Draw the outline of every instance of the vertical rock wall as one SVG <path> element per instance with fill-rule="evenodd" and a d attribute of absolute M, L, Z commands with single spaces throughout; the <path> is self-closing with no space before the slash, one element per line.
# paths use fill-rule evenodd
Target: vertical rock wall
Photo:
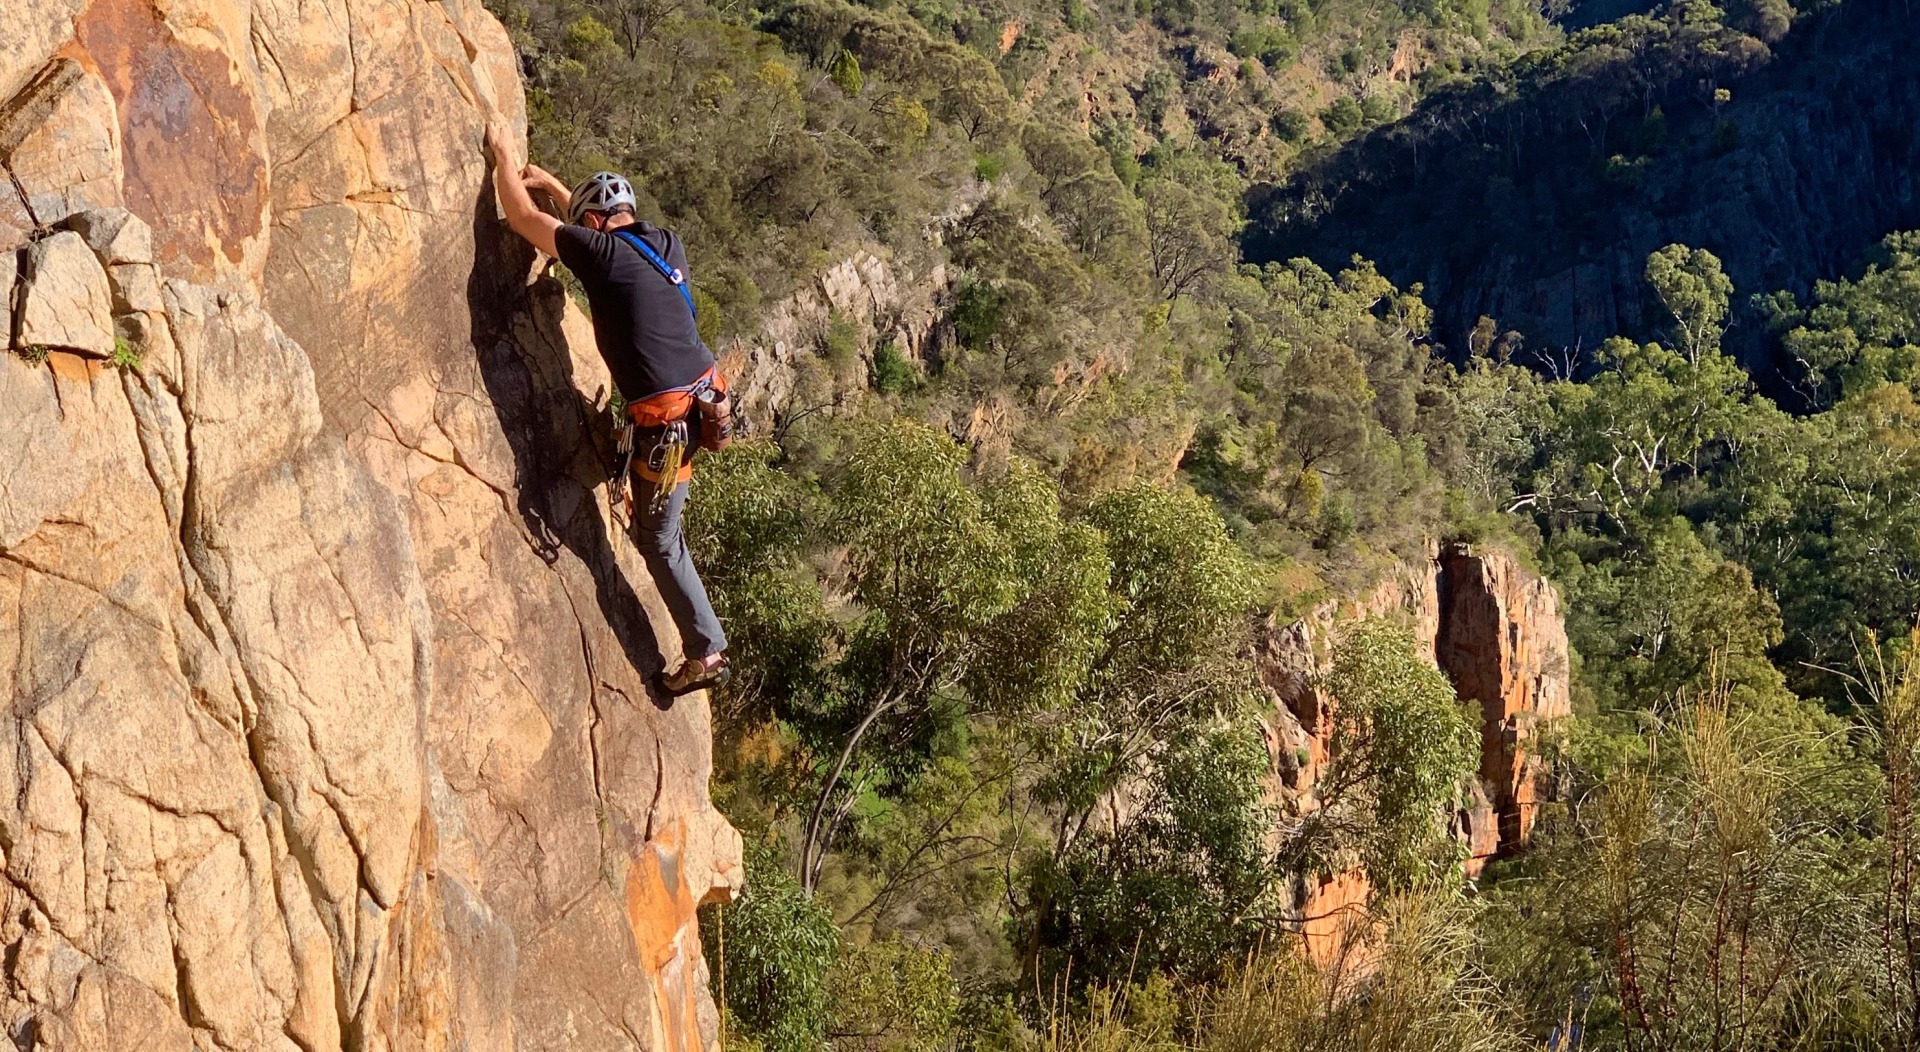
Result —
<path fill-rule="evenodd" d="M 515 62 L 503 30 L 471 0 L 19 0 L 0 21 L 0 325 L 11 348 L 0 364 L 0 684 L 0 944 L 6 947 L 0 1021 L 22 1049 L 693 1049 L 711 1044 L 715 1023 L 693 911 L 737 889 L 739 841 L 708 800 L 710 733 L 705 697 L 657 698 L 647 684 L 678 643 L 637 557 L 606 516 L 602 448 L 608 380 L 565 297 L 496 219 L 480 139 L 487 110 L 522 113 Z"/>
<path fill-rule="evenodd" d="M 1570 715 L 1568 648 L 1554 589 L 1503 553 L 1479 553 L 1457 544 L 1442 552 L 1438 564 L 1439 620 L 1434 644 L 1437 663 L 1448 674 L 1461 698 L 1479 704 L 1481 732 L 1480 780 L 1497 824 L 1489 829 L 1481 818 L 1470 842 L 1473 865 L 1523 844 L 1531 833 L 1541 794 L 1541 771 L 1537 752 L 1528 747 L 1540 724 Z"/>
<path fill-rule="evenodd" d="M 1489 860 L 1511 853 L 1528 839 L 1543 796 L 1541 758 L 1530 746 L 1540 726 L 1570 715 L 1568 645 L 1556 595 L 1550 584 L 1519 565 L 1509 553 L 1454 545 L 1432 547 L 1425 560 L 1400 567 L 1370 593 L 1349 604 L 1327 604 L 1302 620 L 1270 628 L 1257 643 L 1256 665 L 1271 700 L 1266 733 L 1282 813 L 1304 815 L 1319 807 L 1318 788 L 1340 702 L 1321 687 L 1341 631 L 1360 620 L 1386 616 L 1407 621 L 1422 655 L 1448 675 L 1461 699 L 1479 708 L 1481 732 L 1479 778 L 1457 816 L 1456 831 L 1465 845 L 1467 875 L 1477 876 Z M 1299 875 L 1293 901 L 1309 951 L 1320 961 L 1332 960 L 1344 944 L 1348 918 L 1356 917 L 1372 893 L 1363 871 L 1356 868 L 1332 873 Z"/>

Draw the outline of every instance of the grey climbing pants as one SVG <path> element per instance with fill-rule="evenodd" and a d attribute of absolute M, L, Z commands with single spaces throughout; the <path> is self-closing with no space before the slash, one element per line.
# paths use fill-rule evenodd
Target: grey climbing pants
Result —
<path fill-rule="evenodd" d="M 685 482 L 675 487 L 665 506 L 657 511 L 652 508 L 653 484 L 636 477 L 632 536 L 681 635 L 686 658 L 695 661 L 726 649 L 725 635 L 691 559 L 682 528 L 682 515 L 689 488 Z"/>

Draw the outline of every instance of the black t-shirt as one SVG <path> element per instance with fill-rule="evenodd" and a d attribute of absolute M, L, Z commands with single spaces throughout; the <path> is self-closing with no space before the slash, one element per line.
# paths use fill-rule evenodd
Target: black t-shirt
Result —
<path fill-rule="evenodd" d="M 622 396 L 631 402 L 697 381 L 715 361 L 699 335 L 691 312 L 679 289 L 620 237 L 575 225 L 562 225 L 554 234 L 560 260 L 578 277 L 587 294 L 598 347 Z M 684 247 L 678 236 L 643 220 L 623 228 L 640 236 L 677 270 L 687 272 Z"/>

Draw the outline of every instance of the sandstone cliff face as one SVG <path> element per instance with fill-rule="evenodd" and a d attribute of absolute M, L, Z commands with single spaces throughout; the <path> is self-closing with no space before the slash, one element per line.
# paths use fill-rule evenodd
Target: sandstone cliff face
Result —
<path fill-rule="evenodd" d="M 1545 793 L 1540 755 L 1530 744 L 1542 725 L 1570 715 L 1568 645 L 1554 589 L 1500 550 L 1477 550 L 1458 544 L 1432 548 L 1426 560 L 1399 568 L 1370 593 L 1349 604 L 1327 604 L 1305 619 L 1271 629 L 1259 640 L 1255 664 L 1271 700 L 1266 733 L 1282 814 L 1304 815 L 1319 806 L 1317 792 L 1339 703 L 1321 687 L 1340 633 L 1358 621 L 1385 616 L 1407 621 L 1423 656 L 1448 675 L 1460 697 L 1480 709 L 1481 744 L 1478 782 L 1456 819 L 1456 832 L 1466 848 L 1468 876 L 1477 876 L 1488 860 L 1506 855 L 1527 841 Z M 1335 956 L 1345 940 L 1346 925 L 1372 893 L 1363 871 L 1349 870 L 1330 874 L 1300 874 L 1293 902 L 1310 952 L 1323 962 Z"/>
<path fill-rule="evenodd" d="M 6 947 L 0 1021 L 22 1049 L 692 1049 L 710 1045 L 715 1023 L 693 911 L 737 889 L 739 840 L 707 799 L 710 735 L 705 697 L 656 698 L 648 679 L 679 646 L 639 561 L 605 514 L 599 397 L 610 385 L 565 298 L 496 220 L 479 138 L 488 107 L 521 114 L 516 65 L 504 32 L 474 0 L 23 0 L 0 19 L 0 315 L 12 352 L 0 365 L 0 672 L 8 707 L 0 728 L 0 944 Z M 143 355 L 137 370 L 105 365 L 114 351 Z"/>

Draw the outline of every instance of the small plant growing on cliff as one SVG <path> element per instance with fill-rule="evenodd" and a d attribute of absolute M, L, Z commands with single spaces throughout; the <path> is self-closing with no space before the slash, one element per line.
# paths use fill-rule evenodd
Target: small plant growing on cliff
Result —
<path fill-rule="evenodd" d="M 143 360 L 143 351 L 125 336 L 116 336 L 111 362 L 113 366 L 124 371 L 139 371 Z"/>
<path fill-rule="evenodd" d="M 882 394 L 899 394 L 909 392 L 920 386 L 920 378 L 915 367 L 893 342 L 889 341 L 876 349 L 873 358 L 871 377 L 872 386 Z"/>
<path fill-rule="evenodd" d="M 46 362 L 50 350 L 46 345 L 38 344 L 31 344 L 22 347 L 17 350 L 18 355 L 31 364 L 40 364 Z"/>

